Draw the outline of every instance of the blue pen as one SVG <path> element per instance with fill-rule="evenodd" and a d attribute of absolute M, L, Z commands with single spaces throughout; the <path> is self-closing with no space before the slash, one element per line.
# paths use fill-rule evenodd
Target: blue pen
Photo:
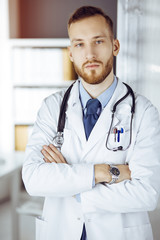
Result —
<path fill-rule="evenodd" d="M 120 135 L 121 131 L 119 129 L 117 132 L 118 136 L 117 134 L 117 142 L 120 142 Z"/>
<path fill-rule="evenodd" d="M 122 129 L 117 131 L 118 135 L 117 138 L 117 142 L 120 142 L 120 133 L 123 133 L 124 132 L 123 128 L 120 128 Z"/>

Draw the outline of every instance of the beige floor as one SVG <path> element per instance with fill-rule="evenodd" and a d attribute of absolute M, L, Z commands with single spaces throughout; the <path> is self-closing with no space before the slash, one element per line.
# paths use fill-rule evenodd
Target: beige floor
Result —
<path fill-rule="evenodd" d="M 10 201 L 5 202 L 0 204 L 0 240 L 11 240 L 11 226 Z M 20 240 L 35 240 L 34 234 L 35 236 L 34 218 L 32 217 L 21 215 L 20 216 L 20 223 L 19 221 L 20 230 L 19 235 L 20 233 Z M 156 210 L 150 213 L 149 213 L 152 225 L 154 236 L 154 240 L 160 240 L 160 200 L 158 206 Z"/>
<path fill-rule="evenodd" d="M 10 201 L 6 201 L 6 202 L 0 204 L 0 240 L 11 240 L 11 206 Z M 34 218 L 30 216 L 19 215 L 19 232 L 20 240 L 35 240 L 35 235 Z"/>

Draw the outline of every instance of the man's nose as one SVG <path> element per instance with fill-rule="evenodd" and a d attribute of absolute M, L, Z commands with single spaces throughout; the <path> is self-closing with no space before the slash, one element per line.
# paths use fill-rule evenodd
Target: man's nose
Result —
<path fill-rule="evenodd" d="M 96 53 L 95 49 L 92 45 L 88 45 L 86 48 L 85 54 L 86 60 L 92 60 L 96 58 Z"/>

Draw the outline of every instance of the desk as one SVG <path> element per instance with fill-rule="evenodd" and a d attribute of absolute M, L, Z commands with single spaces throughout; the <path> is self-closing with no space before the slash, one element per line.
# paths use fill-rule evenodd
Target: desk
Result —
<path fill-rule="evenodd" d="M 10 177 L 11 179 L 10 191 L 11 201 L 11 208 L 12 234 L 12 240 L 19 240 L 19 226 L 18 215 L 16 211 L 19 201 L 20 187 L 21 179 L 20 172 L 22 167 L 24 156 L 24 152 L 14 152 L 3 156 L 2 156 L 5 161 L 5 163 L 0 163 L 0 180 L 5 178 Z"/>

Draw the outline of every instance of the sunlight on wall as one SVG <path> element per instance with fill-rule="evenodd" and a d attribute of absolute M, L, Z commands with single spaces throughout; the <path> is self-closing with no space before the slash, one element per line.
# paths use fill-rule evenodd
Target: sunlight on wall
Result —
<path fill-rule="evenodd" d="M 159 93 L 160 89 L 160 48 L 159 44 L 160 40 L 160 16 L 159 1 L 157 0 L 152 1 L 138 0 L 131 1 L 123 0 L 119 0 L 118 3 L 118 32 L 117 34 L 121 44 L 121 48 L 119 56 L 117 58 L 117 74 L 122 80 L 127 82 L 138 92 L 144 95 L 152 101 L 152 102 L 158 109 L 160 112 L 160 103 L 159 105 L 160 97 Z"/>

